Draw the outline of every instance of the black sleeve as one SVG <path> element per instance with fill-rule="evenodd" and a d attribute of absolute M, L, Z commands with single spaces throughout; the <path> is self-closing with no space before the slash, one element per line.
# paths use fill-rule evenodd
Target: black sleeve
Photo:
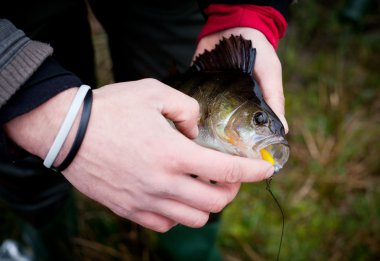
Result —
<path fill-rule="evenodd" d="M 202 11 L 208 6 L 211 4 L 250 4 L 264 6 L 270 6 L 274 8 L 282 14 L 287 21 L 288 21 L 288 8 L 289 4 L 293 1 L 285 0 L 237 0 L 239 1 L 233 0 L 198 0 L 198 2 L 199 6 Z"/>
<path fill-rule="evenodd" d="M 14 118 L 30 111 L 42 104 L 52 97 L 65 90 L 72 87 L 79 87 L 81 83 L 80 79 L 70 72 L 61 67 L 53 58 L 49 57 L 43 63 L 40 67 L 12 98 L 0 109 L 0 125 Z"/>
<path fill-rule="evenodd" d="M 63 68 L 52 58 L 47 58 L 37 70 L 0 110 L 0 123 L 3 124 L 16 117 L 32 110 L 64 90 L 74 87 L 79 87 L 81 83 L 80 79 L 72 73 Z M 6 137 L 0 128 L 0 157 L 4 159 L 9 158 L 9 154 L 14 151 L 10 148 L 12 144 Z"/>

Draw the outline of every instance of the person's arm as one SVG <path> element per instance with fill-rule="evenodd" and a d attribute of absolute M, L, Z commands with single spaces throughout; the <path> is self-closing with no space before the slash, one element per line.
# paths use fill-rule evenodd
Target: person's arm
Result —
<path fill-rule="evenodd" d="M 139 81 L 115 84 L 95 90 L 92 114 L 84 141 L 74 161 L 63 174 L 79 191 L 108 207 L 117 214 L 157 231 L 166 231 L 177 223 L 192 227 L 200 227 L 206 223 L 210 212 L 218 212 L 228 204 L 237 194 L 240 182 L 253 182 L 268 178 L 273 172 L 273 167 L 261 160 L 253 160 L 225 154 L 201 147 L 171 127 L 165 118 L 172 119 L 186 136 L 193 138 L 197 135 L 198 104 L 191 98 L 155 80 L 147 79 Z M 19 145 L 32 153 L 44 158 L 68 106 L 74 94 L 74 90 L 70 89 L 58 95 L 31 112 L 18 117 L 9 122 L 5 126 L 6 133 Z M 60 163 L 73 139 L 72 132 L 55 165 Z M 191 173 L 208 180 L 218 181 L 217 186 L 191 177 Z"/>
<path fill-rule="evenodd" d="M 286 132 L 288 132 L 288 126 L 285 118 L 284 99 L 282 80 L 282 72 L 281 63 L 276 53 L 278 41 L 284 36 L 287 25 L 287 21 L 288 15 L 287 8 L 290 1 L 284 0 L 273 0 L 269 1 L 253 0 L 240 1 L 236 5 L 236 1 L 224 0 L 200 0 L 199 2 L 207 19 L 206 23 L 201 32 L 198 38 L 198 45 L 194 57 L 204 52 L 204 50 L 210 50 L 224 37 L 228 37 L 232 34 L 241 35 L 247 39 L 252 41 L 253 46 L 257 49 L 257 56 L 254 71 L 254 75 L 262 89 L 264 97 L 268 104 L 279 117 L 284 125 Z"/>
<path fill-rule="evenodd" d="M 165 232 L 178 223 L 193 227 L 201 227 L 207 222 L 210 212 L 219 212 L 236 196 L 241 182 L 254 182 L 269 178 L 273 173 L 273 166 L 262 160 L 254 160 L 225 154 L 199 146 L 190 139 L 197 137 L 197 124 L 199 109 L 196 100 L 153 79 L 146 79 L 138 81 L 114 84 L 94 90 L 92 111 L 89 124 L 82 145 L 72 163 L 63 173 L 73 186 L 89 197 L 111 209 L 115 213 L 153 230 Z M 7 136 L 19 146 L 42 159 L 45 158 L 77 89 L 72 86 L 61 91 L 38 106 L 24 113 L 8 119 L 2 126 Z M 56 89 L 64 83 L 59 81 L 64 76 L 57 74 L 47 77 L 49 70 L 31 86 L 38 89 L 41 84 Z M 54 164 L 55 167 L 61 163 L 73 141 L 79 118 L 76 122 Z M 172 128 L 167 119 L 172 120 L 179 131 Z M 218 184 L 211 184 L 204 180 L 215 180 Z M 23 86 L 22 90 L 21 97 L 28 92 Z M 11 95 L 8 106 L 17 95 Z M 201 179 L 192 179 L 191 174 L 201 177 Z M 21 53 L 17 59 L 24 58 Z M 38 69 L 35 74 L 42 73 Z M 0 112 L 4 112 L 4 108 L 0 108 Z"/>
<path fill-rule="evenodd" d="M 16 117 L 32 110 L 59 93 L 69 88 L 80 85 L 81 81 L 74 75 L 63 68 L 50 57 L 53 51 L 51 47 L 47 44 L 30 40 L 22 31 L 17 29 L 11 22 L 5 19 L 0 19 L 0 125 Z M 12 161 L 15 155 L 9 153 L 14 152 L 12 144 L 6 137 L 0 127 L 0 156 L 2 160 Z"/>

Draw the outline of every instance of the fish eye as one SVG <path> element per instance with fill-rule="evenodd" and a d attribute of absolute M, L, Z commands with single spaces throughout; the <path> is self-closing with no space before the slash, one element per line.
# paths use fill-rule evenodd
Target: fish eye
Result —
<path fill-rule="evenodd" d="M 253 117 L 253 120 L 256 125 L 263 125 L 267 123 L 268 122 L 268 118 L 266 113 L 261 111 L 257 112 L 256 112 Z"/>

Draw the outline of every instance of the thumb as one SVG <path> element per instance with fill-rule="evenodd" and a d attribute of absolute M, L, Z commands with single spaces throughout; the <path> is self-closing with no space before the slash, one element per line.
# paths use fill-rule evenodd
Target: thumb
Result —
<path fill-rule="evenodd" d="M 254 76 L 258 83 L 261 88 L 264 98 L 266 102 L 278 117 L 281 121 L 284 126 L 285 132 L 287 134 L 289 129 L 287 122 L 285 118 L 285 99 L 283 91 L 282 75 L 282 71 L 281 64 L 277 56 L 269 55 L 265 56 L 266 54 L 262 52 L 261 55 L 269 58 L 265 59 L 260 59 L 260 62 L 256 63 L 254 71 Z"/>
<path fill-rule="evenodd" d="M 199 105 L 197 101 L 193 98 L 181 92 L 170 87 L 165 89 L 162 100 L 162 106 L 160 109 L 161 113 L 168 119 L 172 121 L 180 132 L 192 139 L 196 138 L 198 135 L 198 125 L 197 125 L 199 117 Z"/>

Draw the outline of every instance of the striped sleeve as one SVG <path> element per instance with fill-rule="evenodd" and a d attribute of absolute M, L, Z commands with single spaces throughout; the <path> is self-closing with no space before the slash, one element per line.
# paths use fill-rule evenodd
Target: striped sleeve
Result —
<path fill-rule="evenodd" d="M 49 45 L 31 40 L 20 30 L 16 29 L 8 20 L 0 19 L 0 108 L 7 103 L 7 102 L 37 69 L 42 64 L 44 60 L 52 54 L 53 50 Z"/>

